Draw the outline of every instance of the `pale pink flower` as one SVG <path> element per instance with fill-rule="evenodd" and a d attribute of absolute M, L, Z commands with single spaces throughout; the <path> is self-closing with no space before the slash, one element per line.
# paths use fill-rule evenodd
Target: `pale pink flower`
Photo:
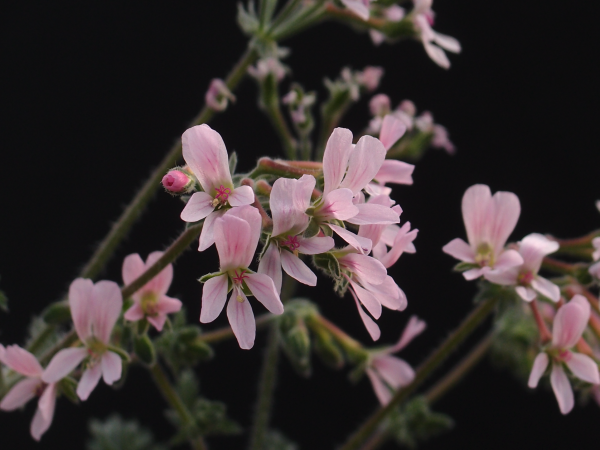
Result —
<path fill-rule="evenodd" d="M 381 79 L 384 74 L 384 70 L 382 67 L 374 66 L 368 66 L 363 69 L 363 71 L 356 74 L 358 83 L 365 87 L 368 91 L 372 91 L 376 90 L 379 85 Z M 369 0 L 362 0 L 367 1 Z"/>
<path fill-rule="evenodd" d="M 271 57 L 261 58 L 257 63 L 256 66 L 250 66 L 248 69 L 248 73 L 253 77 L 259 81 L 264 81 L 268 75 L 272 75 L 276 81 L 281 81 L 285 77 L 286 71 L 285 67 L 281 63 L 277 58 Z"/>
<path fill-rule="evenodd" d="M 425 330 L 426 326 L 425 322 L 420 320 L 416 316 L 412 316 L 404 330 L 398 342 L 394 345 L 372 353 L 367 364 L 366 373 L 370 380 L 375 393 L 381 404 L 386 405 L 391 399 L 394 391 L 409 384 L 413 381 L 415 374 L 411 366 L 403 360 L 390 355 L 399 351 Z"/>
<path fill-rule="evenodd" d="M 215 220 L 223 215 L 227 209 L 251 204 L 254 200 L 254 194 L 252 188 L 248 186 L 241 186 L 234 189 L 229 166 L 226 147 L 219 133 L 211 129 L 206 123 L 189 129 L 182 135 L 183 156 L 192 172 L 197 178 L 204 191 L 194 193 L 181 213 L 182 220 L 189 222 L 195 222 L 205 219 L 199 242 L 199 251 L 203 251 L 214 243 L 214 226 Z"/>
<path fill-rule="evenodd" d="M 592 255 L 593 260 L 596 261 L 600 259 L 600 237 L 597 237 L 592 240 L 592 245 L 594 248 L 595 249 Z"/>
<path fill-rule="evenodd" d="M 306 109 L 313 105 L 316 99 L 315 95 L 311 93 L 305 93 L 300 100 L 297 90 L 292 90 L 282 98 L 282 103 L 291 105 L 290 113 L 293 123 L 300 125 L 305 123 L 307 119 L 306 114 Z"/>
<path fill-rule="evenodd" d="M 478 266 L 463 273 L 465 279 L 472 280 L 493 270 L 497 273 L 523 264 L 523 257 L 515 250 L 505 250 L 504 245 L 515 227 L 520 214 L 520 205 L 518 197 L 512 193 L 499 191 L 492 196 L 489 187 L 485 185 L 474 185 L 467 189 L 462 200 L 462 212 L 469 244 L 459 238 L 454 239 L 443 247 L 444 252 L 462 261 Z"/>
<path fill-rule="evenodd" d="M 533 364 L 528 383 L 529 388 L 536 388 L 551 359 L 552 369 L 550 377 L 551 384 L 562 414 L 568 414 L 574 406 L 574 397 L 572 388 L 563 367 L 563 363 L 568 367 L 573 375 L 583 381 L 595 385 L 600 384 L 600 376 L 596 362 L 588 356 L 580 353 L 573 352 L 569 349 L 575 346 L 581 337 L 588 323 L 590 316 L 590 306 L 587 300 L 582 295 L 575 295 L 570 302 L 562 306 L 558 311 L 554 320 L 551 345 L 542 352 L 538 354 Z"/>
<path fill-rule="evenodd" d="M 48 429 L 52 422 L 55 408 L 56 396 L 56 383 L 47 383 L 42 380 L 43 370 L 34 355 L 17 345 L 8 346 L 6 349 L 0 344 L 0 361 L 12 370 L 26 377 L 13 386 L 0 403 L 0 410 L 11 411 L 22 407 L 30 400 L 35 397 L 39 397 L 38 406 L 30 427 L 30 433 L 35 440 L 39 441 L 41 437 Z"/>
<path fill-rule="evenodd" d="M 228 105 L 228 101 L 235 102 L 235 97 L 223 80 L 215 78 L 211 80 L 209 87 L 205 95 L 205 99 L 206 105 L 215 111 L 224 111 Z"/>
<path fill-rule="evenodd" d="M 373 96 L 369 103 L 369 107 L 370 111 L 373 116 L 378 116 L 383 117 L 391 112 L 391 101 L 389 97 L 385 94 L 378 94 Z"/>
<path fill-rule="evenodd" d="M 220 271 L 205 282 L 203 289 L 200 322 L 207 323 L 214 321 L 223 309 L 227 300 L 227 294 L 231 288 L 232 293 L 227 308 L 227 315 L 233 331 L 242 350 L 252 348 L 255 337 L 256 327 L 252 309 L 244 291 L 250 291 L 272 314 L 283 314 L 283 307 L 273 280 L 265 273 L 255 273 L 248 269 L 256 251 L 261 231 L 261 217 L 257 209 L 249 205 L 231 209 L 215 222 L 215 241 L 220 261 Z"/>
<path fill-rule="evenodd" d="M 69 303 L 76 332 L 85 347 L 74 347 L 61 350 L 51 360 L 42 377 L 45 382 L 52 383 L 59 381 L 73 371 L 82 361 L 86 360 L 83 373 L 77 387 L 77 394 L 82 401 L 87 399 L 102 377 L 107 385 L 111 385 L 121 378 L 122 364 L 120 356 L 109 349 L 112 330 L 121 312 L 123 302 L 121 292 L 117 284 L 111 281 L 100 281 L 95 284 L 89 279 L 78 278 L 71 283 L 69 290 Z"/>
<path fill-rule="evenodd" d="M 446 50 L 455 53 L 461 53 L 461 48 L 460 43 L 454 38 L 434 31 L 431 27 L 434 20 L 434 14 L 431 8 L 432 0 L 414 0 L 414 8 L 411 14 L 414 25 L 421 41 L 429 57 L 438 65 L 446 69 L 450 68 L 450 62 L 443 50 Z"/>
<path fill-rule="evenodd" d="M 519 253 L 523 260 L 523 264 L 508 269 L 500 272 L 492 271 L 484 275 L 486 279 L 491 282 L 499 285 L 514 286 L 517 293 L 522 299 L 529 302 L 536 298 L 536 292 L 543 295 L 556 303 L 560 298 L 560 288 L 548 280 L 538 275 L 544 256 L 554 252 L 559 248 L 559 244 L 555 241 L 551 241 L 541 234 L 533 233 L 524 238 L 519 244 Z"/>
<path fill-rule="evenodd" d="M 369 19 L 370 12 L 369 10 L 370 4 L 370 0 L 341 0 L 344 5 L 355 14 L 359 17 L 365 21 Z"/>
<path fill-rule="evenodd" d="M 175 169 L 170 171 L 163 177 L 162 182 L 165 189 L 173 193 L 181 193 L 185 191 L 193 184 L 193 180 L 189 176 L 183 172 Z"/>
<path fill-rule="evenodd" d="M 385 19 L 391 22 L 399 22 L 404 18 L 406 14 L 405 9 L 396 4 L 393 4 L 383 10 L 383 15 Z M 380 45 L 385 39 L 385 35 L 377 30 L 371 29 L 370 28 L 369 32 L 372 42 L 376 45 Z"/>
<path fill-rule="evenodd" d="M 132 295 L 134 303 L 124 314 L 125 319 L 131 321 L 138 321 L 145 318 L 159 331 L 161 331 L 167 318 L 167 314 L 173 313 L 179 311 L 182 305 L 181 301 L 166 295 L 173 278 L 173 269 L 172 264 L 168 264 L 163 270 L 150 281 Z M 125 286 L 131 283 L 135 280 L 154 264 L 163 254 L 163 252 L 155 251 L 149 255 L 145 264 L 139 254 L 130 254 L 124 260 L 122 268 L 122 275 Z"/>
<path fill-rule="evenodd" d="M 379 327 L 363 309 L 362 305 L 376 320 L 381 316 L 383 306 L 393 310 L 402 310 L 406 308 L 406 296 L 391 277 L 387 275 L 386 268 L 376 259 L 360 253 L 349 246 L 335 253 L 345 278 L 349 281 L 349 289 L 355 301 L 360 316 L 366 328 L 373 340 L 379 339 L 380 335 Z"/>
<path fill-rule="evenodd" d="M 427 133 L 432 133 L 433 135 L 431 142 L 431 146 L 435 148 L 443 148 L 448 154 L 453 155 L 456 150 L 454 144 L 450 141 L 447 129 L 441 125 L 434 123 L 433 115 L 430 112 L 426 111 L 419 116 L 415 118 L 414 123 L 415 127 L 421 131 Z"/>
<path fill-rule="evenodd" d="M 281 292 L 282 276 L 281 269 L 301 283 L 311 286 L 315 286 L 318 278 L 307 265 L 298 257 L 298 253 L 313 255 L 326 252 L 335 246 L 333 238 L 325 236 L 317 236 L 310 238 L 305 238 L 301 235 L 307 228 L 310 218 L 305 212 L 310 205 L 310 198 L 316 183 L 315 177 L 308 175 L 303 175 L 299 180 L 294 179 L 280 178 L 275 181 L 270 196 L 270 206 L 273 222 L 273 230 L 266 250 L 259 264 L 258 273 L 263 273 L 269 276 L 274 282 L 277 292 Z"/>

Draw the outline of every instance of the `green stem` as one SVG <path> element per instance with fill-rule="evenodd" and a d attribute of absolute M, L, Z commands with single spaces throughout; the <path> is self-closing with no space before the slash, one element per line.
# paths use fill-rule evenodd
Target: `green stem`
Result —
<path fill-rule="evenodd" d="M 289 0 L 286 4 L 282 9 L 271 25 L 271 30 L 274 30 L 281 25 L 284 21 L 297 7 L 301 0 Z"/>
<path fill-rule="evenodd" d="M 129 297 L 146 284 L 163 270 L 166 266 L 172 262 L 185 250 L 189 247 L 192 242 L 197 238 L 201 231 L 203 226 L 203 222 L 199 224 L 191 226 L 184 231 L 169 247 L 157 261 L 130 284 L 122 288 L 121 292 L 124 299 Z"/>
<path fill-rule="evenodd" d="M 275 41 L 281 41 L 297 33 L 310 26 L 315 24 L 324 17 L 326 8 L 325 6 L 326 0 L 318 0 L 313 5 L 308 7 L 292 18 L 294 19 L 292 20 L 285 21 L 276 27 L 272 27 L 270 34 L 272 39 Z"/>
<path fill-rule="evenodd" d="M 288 159 L 293 160 L 297 159 L 297 143 L 293 136 L 284 119 L 278 100 L 273 102 L 264 109 L 281 141 Z"/>
<path fill-rule="evenodd" d="M 182 146 L 179 138 L 176 143 L 172 146 L 157 168 L 155 169 L 131 202 L 123 212 L 108 234 L 100 244 L 97 249 L 81 272 L 80 277 L 93 279 L 101 272 L 117 246 L 126 235 L 147 204 L 155 194 L 162 178 L 167 171 L 176 164 L 181 155 Z M 225 80 L 226 85 L 231 91 L 235 89 L 245 74 L 249 65 L 253 63 L 257 57 L 256 50 L 248 49 L 238 62 Z M 189 127 L 207 122 L 214 116 L 214 111 L 205 105 L 197 116 L 192 120 Z"/>
<path fill-rule="evenodd" d="M 56 330 L 56 325 L 47 325 L 33 340 L 28 347 L 28 351 L 32 353 L 32 354 L 36 354 L 44 344 L 47 339 L 52 335 L 53 335 Z"/>
<path fill-rule="evenodd" d="M 275 387 L 277 372 L 277 365 L 279 357 L 278 347 L 279 341 L 278 342 L 277 322 L 273 322 L 270 328 L 267 347 L 264 357 L 262 371 L 259 383 L 259 389 L 253 425 L 250 440 L 250 450 L 262 450 L 269 425 L 273 401 L 273 396 Z M 283 304 L 292 297 L 297 284 L 295 280 L 286 275 L 282 288 L 281 299 Z"/>
<path fill-rule="evenodd" d="M 575 264 L 567 263 L 548 257 L 543 257 L 542 268 L 557 273 L 571 275 L 575 273 L 578 267 L 583 266 L 580 264 Z"/>
<path fill-rule="evenodd" d="M 170 383 L 165 372 L 163 371 L 158 362 L 148 369 L 151 374 L 153 379 L 167 403 L 176 411 L 185 427 L 193 427 L 195 420 L 183 402 L 174 388 Z M 202 438 L 190 438 L 189 442 L 192 449 L 197 450 L 206 450 L 206 446 Z"/>
<path fill-rule="evenodd" d="M 387 416 L 391 412 L 411 395 L 421 384 L 443 361 L 492 311 L 497 302 L 497 299 L 490 299 L 482 302 L 465 318 L 461 324 L 424 363 L 420 366 L 416 372 L 414 380 L 406 387 L 397 391 L 389 403 L 372 414 L 350 437 L 340 450 L 351 450 L 358 449 L 360 445 L 370 437 L 377 427 Z"/>

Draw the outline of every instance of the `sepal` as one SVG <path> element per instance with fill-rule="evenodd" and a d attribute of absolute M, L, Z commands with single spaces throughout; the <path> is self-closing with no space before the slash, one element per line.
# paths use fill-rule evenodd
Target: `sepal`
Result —
<path fill-rule="evenodd" d="M 153 344 L 147 334 L 143 334 L 135 337 L 134 340 L 134 352 L 139 359 L 143 363 L 148 366 L 152 366 L 156 361 L 156 352 Z"/>
<path fill-rule="evenodd" d="M 78 382 L 71 377 L 66 377 L 59 381 L 58 386 L 59 392 L 63 395 L 70 401 L 74 404 L 79 404 L 80 400 L 76 392 Z"/>

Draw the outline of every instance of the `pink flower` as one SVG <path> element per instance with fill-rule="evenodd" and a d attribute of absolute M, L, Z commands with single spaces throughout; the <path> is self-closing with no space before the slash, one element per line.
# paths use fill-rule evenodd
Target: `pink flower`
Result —
<path fill-rule="evenodd" d="M 404 9 L 397 4 L 393 4 L 383 10 L 383 15 L 385 19 L 391 22 L 399 22 L 404 18 L 406 13 Z M 376 45 L 380 45 L 385 39 L 385 35 L 377 30 L 371 29 L 370 28 L 369 32 L 372 42 Z"/>
<path fill-rule="evenodd" d="M 597 237 L 592 240 L 592 245 L 594 248 L 595 249 L 592 255 L 594 261 L 596 261 L 600 259 L 600 237 Z"/>
<path fill-rule="evenodd" d="M 411 366 L 403 360 L 399 358 L 389 355 L 401 350 L 417 336 L 425 330 L 426 324 L 415 316 L 412 316 L 409 321 L 398 342 L 393 346 L 374 352 L 369 360 L 366 371 L 377 397 L 382 405 L 386 405 L 391 399 L 394 391 L 409 384 L 413 381 L 415 374 Z"/>
<path fill-rule="evenodd" d="M 234 189 L 229 168 L 227 151 L 221 136 L 207 125 L 203 124 L 189 129 L 182 135 L 183 156 L 192 172 L 197 178 L 204 191 L 194 193 L 181 213 L 182 220 L 189 222 L 195 222 L 205 219 L 199 242 L 199 251 L 203 251 L 214 243 L 214 226 L 215 220 L 223 215 L 228 208 L 252 204 L 254 200 L 254 194 L 252 188 L 248 186 L 241 186 Z"/>
<path fill-rule="evenodd" d="M 560 299 L 560 288 L 548 280 L 538 275 L 544 256 L 554 252 L 559 248 L 559 244 L 546 238 L 545 236 L 534 233 L 525 237 L 519 244 L 519 253 L 523 260 L 523 264 L 519 266 L 513 267 L 501 272 L 492 271 L 485 274 L 485 278 L 496 284 L 514 286 L 517 293 L 522 299 L 529 302 L 536 298 L 536 292 L 541 294 L 553 301 L 556 302 Z"/>
<path fill-rule="evenodd" d="M 170 263 L 157 275 L 135 293 L 132 296 L 134 303 L 124 314 L 124 318 L 129 321 L 138 321 L 145 318 L 159 331 L 161 331 L 166 320 L 168 314 L 176 312 L 180 310 L 182 305 L 181 301 L 177 299 L 169 297 L 166 294 L 171 283 L 173 275 L 173 268 Z M 131 283 L 141 275 L 157 261 L 163 254 L 163 252 L 157 251 L 150 254 L 145 264 L 139 254 L 132 254 L 127 256 L 124 260 L 122 270 L 123 281 L 127 285 Z"/>
<path fill-rule="evenodd" d="M 588 383 L 595 384 L 600 384 L 600 377 L 597 364 L 593 359 L 586 355 L 573 352 L 569 349 L 575 346 L 581 337 L 588 323 L 590 316 L 590 306 L 587 300 L 581 295 L 575 295 L 570 302 L 562 306 L 555 316 L 553 328 L 552 344 L 542 352 L 538 354 L 534 362 L 528 383 L 530 388 L 536 388 L 551 359 L 552 365 L 550 381 L 562 414 L 568 414 L 574 406 L 574 395 L 566 373 L 563 367 L 563 363 L 568 367 L 574 376 Z"/>
<path fill-rule="evenodd" d="M 523 258 L 516 250 L 504 250 L 505 243 L 515 226 L 520 214 L 520 205 L 518 197 L 514 194 L 509 192 L 498 192 L 492 197 L 489 187 L 485 185 L 475 185 L 467 189 L 462 200 L 462 212 L 469 243 L 468 244 L 458 237 L 442 247 L 444 252 L 462 261 L 478 266 L 463 273 L 466 280 L 473 280 L 492 271 L 501 272 L 524 263 Z"/>
<path fill-rule="evenodd" d="M 298 253 L 313 255 L 326 252 L 335 246 L 333 238 L 324 236 L 320 237 L 305 238 L 301 235 L 307 228 L 310 218 L 305 212 L 310 205 L 310 198 L 316 183 L 315 177 L 308 175 L 303 175 L 299 180 L 294 179 L 280 178 L 275 181 L 270 196 L 270 207 L 273 220 L 273 230 L 268 242 L 268 247 L 259 264 L 258 272 L 268 275 L 274 282 L 277 292 L 281 291 L 282 278 L 281 269 L 300 282 L 312 286 L 316 285 L 317 277 L 307 265 L 298 257 Z"/>
<path fill-rule="evenodd" d="M 391 101 L 389 97 L 385 94 L 378 94 L 373 96 L 369 103 L 370 111 L 373 116 L 378 116 L 383 117 L 387 114 L 389 114 L 391 110 Z"/>
<path fill-rule="evenodd" d="M 360 85 L 365 87 L 369 91 L 374 91 L 379 85 L 381 79 L 384 74 L 384 70 L 382 67 L 374 66 L 366 66 L 361 73 L 359 71 L 356 75 L 357 80 Z M 368 2 L 370 0 L 361 0 L 364 2 Z"/>
<path fill-rule="evenodd" d="M 242 349 L 251 349 L 254 343 L 256 327 L 253 313 L 245 292 L 249 292 L 272 313 L 278 315 L 283 313 L 283 307 L 273 280 L 263 273 L 254 273 L 248 269 L 257 247 L 261 231 L 261 217 L 256 208 L 249 206 L 231 209 L 215 222 L 215 241 L 220 260 L 220 272 L 206 281 L 203 288 L 200 322 L 205 323 L 211 322 L 217 318 L 226 303 L 228 291 L 232 291 L 227 308 L 227 315 L 233 331 Z"/>
<path fill-rule="evenodd" d="M 369 12 L 370 0 L 341 0 L 345 6 L 359 17 L 365 21 L 369 19 Z"/>
<path fill-rule="evenodd" d="M 256 65 L 256 67 L 252 66 L 248 67 L 248 73 L 253 77 L 259 81 L 264 81 L 268 75 L 272 75 L 276 81 L 281 81 L 285 76 L 286 70 L 279 60 L 273 57 L 268 57 L 259 60 Z"/>
<path fill-rule="evenodd" d="M 6 349 L 0 344 L 0 362 L 16 372 L 26 377 L 17 383 L 12 388 L 4 397 L 0 403 L 0 410 L 11 411 L 22 407 L 33 397 L 39 396 L 38 406 L 30 427 L 30 433 L 35 440 L 39 441 L 41 437 L 48 429 L 52 422 L 55 408 L 56 396 L 56 383 L 47 383 L 42 380 L 43 370 L 34 355 L 17 345 L 8 346 Z"/>
<path fill-rule="evenodd" d="M 102 377 L 107 385 L 111 385 L 121 378 L 122 364 L 120 356 L 109 349 L 111 333 L 120 314 L 123 302 L 121 292 L 117 284 L 111 281 L 100 281 L 95 284 L 89 279 L 78 278 L 72 282 L 69 291 L 69 303 L 76 332 L 85 347 L 68 348 L 59 351 L 52 359 L 41 378 L 47 383 L 54 383 L 65 377 L 83 361 L 86 360 L 85 367 L 77 388 L 77 394 L 82 401 L 87 399 Z"/>
<path fill-rule="evenodd" d="M 179 170 L 171 170 L 163 177 L 162 182 L 165 189 L 173 193 L 181 193 L 185 191 L 193 184 L 193 180 L 189 176 L 183 172 Z"/>
<path fill-rule="evenodd" d="M 436 64 L 446 69 L 450 68 L 450 63 L 443 49 L 455 53 L 461 53 L 461 48 L 460 43 L 454 38 L 434 31 L 431 27 L 434 20 L 434 14 L 431 8 L 432 0 L 414 0 L 414 8 L 412 14 L 413 23 L 428 55 Z"/>
<path fill-rule="evenodd" d="M 426 111 L 414 120 L 415 127 L 421 131 L 427 133 L 432 133 L 433 135 L 431 142 L 431 146 L 435 148 L 443 148 L 448 154 L 453 155 L 456 150 L 454 144 L 450 141 L 447 129 L 443 126 L 435 123 L 432 114 Z"/>
<path fill-rule="evenodd" d="M 216 111 L 223 111 L 227 108 L 228 100 L 235 102 L 235 97 L 229 89 L 223 80 L 215 78 L 211 80 L 209 87 L 205 95 L 205 101 L 207 106 Z"/>

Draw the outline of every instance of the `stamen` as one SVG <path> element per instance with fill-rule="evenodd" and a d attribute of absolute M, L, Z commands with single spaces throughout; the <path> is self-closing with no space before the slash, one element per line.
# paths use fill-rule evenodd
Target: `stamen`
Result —
<path fill-rule="evenodd" d="M 242 269 L 240 274 L 239 275 L 237 270 L 234 271 L 235 275 L 233 278 L 234 283 L 241 285 L 243 283 L 243 279 L 248 278 L 247 274 L 246 276 L 245 274 L 246 270 L 244 269 Z M 239 302 L 239 298 L 238 296 L 238 300 Z"/>
<path fill-rule="evenodd" d="M 300 247 L 300 243 L 298 241 L 298 237 L 296 236 L 292 236 L 288 235 L 286 240 L 282 242 L 281 241 L 281 245 L 286 246 L 291 250 L 294 252 Z"/>
<path fill-rule="evenodd" d="M 231 193 L 232 192 L 230 188 L 224 187 L 223 185 L 219 185 L 221 186 L 216 190 L 217 194 L 216 193 L 215 200 L 219 199 L 218 200 L 223 204 L 227 202 L 228 198 Z"/>

